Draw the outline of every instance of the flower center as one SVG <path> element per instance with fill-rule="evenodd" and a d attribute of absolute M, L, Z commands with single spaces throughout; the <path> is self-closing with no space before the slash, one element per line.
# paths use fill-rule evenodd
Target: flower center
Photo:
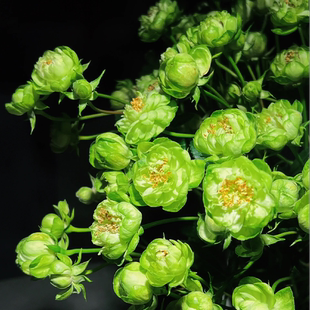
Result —
<path fill-rule="evenodd" d="M 167 250 L 160 250 L 156 252 L 156 257 L 158 258 L 162 258 L 166 257 L 169 253 Z"/>
<path fill-rule="evenodd" d="M 208 134 L 216 134 L 217 130 L 220 128 L 222 128 L 225 132 L 225 133 L 229 134 L 233 134 L 233 130 L 229 122 L 229 119 L 226 117 L 223 118 L 216 121 L 218 122 L 215 124 L 210 124 L 209 129 L 207 129 L 207 133 L 203 134 L 204 137 L 207 137 Z"/>
<path fill-rule="evenodd" d="M 290 51 L 286 54 L 285 60 L 287 63 L 292 61 L 297 53 L 298 52 Z"/>
<path fill-rule="evenodd" d="M 43 62 L 43 65 L 49 65 L 53 63 L 53 61 L 49 59 L 49 60 Z"/>
<path fill-rule="evenodd" d="M 254 194 L 254 191 L 252 187 L 247 185 L 246 181 L 241 178 L 242 177 L 237 177 L 236 179 L 232 180 L 225 179 L 222 183 L 221 187 L 218 192 L 219 193 L 219 197 L 224 207 L 229 207 L 238 206 L 251 202 Z"/>
<path fill-rule="evenodd" d="M 163 159 L 161 164 L 159 164 L 152 168 L 150 168 L 151 170 L 149 178 L 150 182 L 153 184 L 152 187 L 155 188 L 161 183 L 166 183 L 168 180 L 171 173 L 170 171 L 165 171 L 167 170 L 166 167 L 165 167 L 168 162 L 168 159 L 166 158 L 164 159 Z"/>
<path fill-rule="evenodd" d="M 295 7 L 295 5 L 294 4 L 289 1 L 291 0 L 284 0 L 284 1 L 287 5 L 291 7 Z"/>
<path fill-rule="evenodd" d="M 134 98 L 131 102 L 131 105 L 134 110 L 138 112 L 140 112 L 144 106 L 144 105 L 141 98 L 139 97 Z"/>
<path fill-rule="evenodd" d="M 97 218 L 97 220 L 100 225 L 98 227 L 98 233 L 105 232 L 107 231 L 113 233 L 118 233 L 119 231 L 119 223 L 121 220 L 122 219 L 118 216 L 113 215 L 109 213 L 106 209 L 102 208 L 97 213 L 98 220 Z"/>

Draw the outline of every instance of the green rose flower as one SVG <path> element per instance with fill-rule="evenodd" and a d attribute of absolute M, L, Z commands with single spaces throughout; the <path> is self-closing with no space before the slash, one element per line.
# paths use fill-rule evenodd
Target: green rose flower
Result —
<path fill-rule="evenodd" d="M 270 66 L 273 75 L 273 79 L 278 83 L 282 85 L 291 85 L 295 86 L 300 84 L 304 78 L 309 78 L 309 47 L 299 47 L 295 45 L 288 49 L 289 50 L 284 50 L 277 54 Z"/>
<path fill-rule="evenodd" d="M 310 227 L 309 214 L 309 190 L 295 203 L 294 209 L 297 214 L 298 221 L 300 228 L 304 231 L 309 234 L 309 225 Z"/>
<path fill-rule="evenodd" d="M 266 35 L 260 32 L 250 32 L 246 35 L 246 39 L 244 47 L 242 52 L 244 56 L 248 59 L 255 59 L 260 57 L 266 52 L 267 44 L 267 39 Z"/>
<path fill-rule="evenodd" d="M 172 141 L 167 138 L 159 138 L 151 142 L 140 143 L 138 146 L 138 155 L 140 159 L 134 164 L 132 177 L 135 189 L 138 191 L 146 205 L 153 207 L 162 206 L 165 211 L 176 212 L 180 210 L 186 203 L 188 190 L 199 185 L 203 177 L 205 164 L 203 160 L 191 160 L 188 152 L 182 149 L 178 143 Z"/>
<path fill-rule="evenodd" d="M 12 102 L 4 104 L 7 111 L 11 114 L 19 116 L 22 115 L 27 112 L 31 111 L 35 106 L 39 99 L 39 96 L 35 90 L 33 83 L 29 82 L 28 84 L 18 87 L 12 96 Z"/>
<path fill-rule="evenodd" d="M 240 88 L 237 84 L 233 83 L 229 84 L 226 90 L 225 95 L 225 99 L 228 103 L 233 104 L 237 104 L 242 93 Z"/>
<path fill-rule="evenodd" d="M 128 166 L 132 157 L 132 153 L 126 144 L 122 137 L 114 133 L 107 132 L 97 136 L 95 141 L 91 144 L 89 154 L 89 161 L 92 166 L 98 169 L 102 169 L 121 170 Z"/>
<path fill-rule="evenodd" d="M 274 0 L 273 4 L 270 8 L 271 16 L 271 20 L 273 24 L 277 27 L 291 27 L 296 25 L 302 22 L 308 22 L 309 16 L 309 5 L 308 0 Z"/>
<path fill-rule="evenodd" d="M 140 258 L 140 269 L 146 276 L 150 284 L 155 287 L 161 287 L 167 284 L 171 287 L 174 287 L 179 285 L 185 281 L 188 275 L 189 270 L 194 260 L 194 254 L 189 245 L 180 241 L 162 239 L 161 237 L 157 239 L 153 240 L 142 254 Z"/>
<path fill-rule="evenodd" d="M 284 100 L 279 100 L 270 104 L 267 109 L 263 108 L 262 112 L 256 115 L 257 123 L 257 144 L 259 144 L 277 151 L 282 149 L 287 143 L 295 138 L 298 134 L 299 128 L 302 122 L 302 115 L 296 108 L 298 101 L 296 100 L 292 106 L 289 101 L 282 99 Z"/>
<path fill-rule="evenodd" d="M 246 100 L 251 103 L 256 103 L 257 99 L 259 99 L 262 91 L 262 86 L 260 82 L 258 81 L 249 81 L 251 82 L 247 82 L 245 86 L 243 87 L 242 92 L 243 95 Z"/>
<path fill-rule="evenodd" d="M 86 298 L 86 292 L 84 286 L 80 282 L 86 281 L 90 282 L 91 280 L 86 277 L 83 273 L 87 267 L 89 261 L 80 264 L 81 255 L 79 255 L 77 262 L 73 264 L 69 256 L 58 253 L 57 255 L 59 259 L 55 260 L 50 266 L 50 283 L 54 286 L 59 289 L 68 289 L 64 293 L 56 295 L 56 300 L 63 300 L 69 297 L 73 293 L 79 294 L 82 290 L 85 300 Z"/>
<path fill-rule="evenodd" d="M 169 97 L 165 95 L 162 95 L 154 91 L 144 96 L 141 94 L 132 100 L 130 105 L 126 105 L 123 117 L 115 124 L 120 132 L 124 134 L 126 142 L 130 144 L 137 144 L 142 141 L 148 141 L 157 136 L 168 126 L 175 116 L 177 109 L 175 101 L 171 101 Z"/>
<path fill-rule="evenodd" d="M 244 24 L 248 22 L 252 17 L 253 13 L 253 9 L 255 5 L 256 4 L 252 1 L 254 0 L 237 0 L 236 4 L 232 7 L 232 11 L 235 15 L 239 14 L 242 19 L 242 23 Z"/>
<path fill-rule="evenodd" d="M 231 15 L 226 11 L 217 11 L 209 14 L 207 18 L 203 21 L 202 21 L 198 27 L 198 40 L 200 44 L 205 44 L 209 47 L 221 47 L 231 42 L 232 40 L 237 38 L 240 34 L 241 25 L 242 21 L 240 17 L 235 17 Z"/>
<path fill-rule="evenodd" d="M 31 76 L 38 90 L 44 93 L 61 92 L 66 91 L 70 86 L 72 82 L 76 80 L 77 74 L 81 74 L 84 70 L 83 66 L 81 65 L 77 55 L 73 50 L 68 47 L 64 46 L 59 46 L 53 51 L 46 51 L 36 64 Z"/>
<path fill-rule="evenodd" d="M 309 165 L 310 159 L 308 159 L 302 171 L 302 180 L 303 184 L 305 187 L 305 188 L 309 189 Z"/>
<path fill-rule="evenodd" d="M 66 228 L 64 223 L 62 219 L 57 215 L 53 213 L 51 213 L 44 216 L 44 218 L 42 220 L 40 230 L 45 233 L 50 234 L 56 238 L 60 238 L 64 232 L 65 227 Z"/>
<path fill-rule="evenodd" d="M 175 21 L 180 12 L 176 1 L 166 0 L 161 0 L 154 6 L 150 7 L 147 15 L 142 15 L 139 19 L 141 25 L 139 29 L 139 36 L 141 41 L 148 42 L 154 42 L 158 40 L 167 27 Z"/>
<path fill-rule="evenodd" d="M 278 203 L 278 206 L 277 211 L 281 213 L 284 212 L 288 212 L 292 210 L 295 203 L 298 200 L 299 188 L 296 182 L 291 180 L 282 179 L 278 179 L 272 182 L 271 192 L 275 198 Z"/>
<path fill-rule="evenodd" d="M 223 308 L 219 307 L 220 306 L 214 307 L 215 306 L 212 301 L 211 294 L 197 291 L 195 292 L 191 292 L 181 298 L 177 301 L 174 301 L 170 303 L 166 309 L 167 310 L 218 310 Z"/>
<path fill-rule="evenodd" d="M 232 299 L 233 306 L 238 310 L 258 309 L 281 310 L 295 310 L 294 301 L 294 297 L 291 288 L 287 287 L 279 291 L 275 295 L 272 289 L 268 284 L 264 283 L 259 279 L 252 277 L 246 277 L 240 281 L 239 286 L 234 289 Z"/>
<path fill-rule="evenodd" d="M 212 164 L 207 167 L 206 175 L 203 184 L 204 193 L 203 198 L 206 211 L 216 224 L 225 228 L 230 232 L 232 236 L 239 240 L 245 240 L 253 238 L 261 232 L 262 228 L 266 226 L 274 217 L 276 210 L 276 201 L 270 193 L 272 182 L 272 178 L 269 173 L 257 168 L 253 162 L 245 157 L 242 156 L 236 159 L 228 160 L 220 164 Z"/>
<path fill-rule="evenodd" d="M 135 86 L 139 92 L 143 94 L 147 94 L 152 91 L 155 90 L 156 92 L 160 92 L 159 82 L 158 79 L 159 71 L 157 70 L 152 70 L 154 71 L 150 74 L 142 76 L 138 79 L 136 79 L 136 86 Z"/>
<path fill-rule="evenodd" d="M 180 53 L 169 58 L 161 63 L 159 70 L 159 79 L 160 85 L 164 92 L 174 97 L 179 99 L 184 98 L 197 86 L 200 75 L 200 71 L 198 66 L 194 58 L 190 54 L 184 53 Z"/>
<path fill-rule="evenodd" d="M 255 10 L 260 14 L 266 14 L 270 9 L 270 8 L 273 4 L 275 0 L 254 0 L 255 2 Z"/>
<path fill-rule="evenodd" d="M 133 262 L 126 265 L 125 267 L 118 269 L 114 276 L 113 285 L 114 291 L 118 297 L 122 299 L 125 302 L 134 305 L 140 305 L 148 303 L 152 299 L 153 295 L 152 288 L 145 274 L 140 271 L 140 262 Z"/>
<path fill-rule="evenodd" d="M 217 225 L 211 217 L 206 214 L 204 220 L 202 216 L 199 216 L 199 218 L 197 224 L 197 231 L 200 238 L 205 241 L 209 243 L 215 244 L 220 242 L 226 238 L 228 234 L 226 228 L 222 226 Z"/>
<path fill-rule="evenodd" d="M 127 250 L 127 254 L 129 254 L 134 250 L 138 242 L 141 231 L 140 224 L 142 219 L 142 215 L 138 209 L 129 203 L 125 202 L 121 202 L 119 203 L 108 199 L 103 201 L 99 204 L 94 212 L 94 221 L 90 228 L 92 236 L 92 243 L 103 248 L 101 252 L 106 258 L 113 260 L 120 258 Z"/>
<path fill-rule="evenodd" d="M 205 119 L 196 133 L 194 139 L 194 145 L 197 150 L 204 154 L 230 156 L 236 156 L 250 152 L 255 145 L 256 141 L 256 131 L 254 126 L 245 113 L 238 109 L 227 109 L 213 112 L 211 116 Z"/>
<path fill-rule="evenodd" d="M 25 274 L 33 276 L 37 278 L 43 278 L 47 277 L 50 273 L 50 266 L 52 262 L 56 259 L 55 253 L 46 246 L 51 245 L 55 245 L 55 241 L 47 234 L 42 232 L 38 232 L 30 235 L 19 242 L 16 248 L 17 257 L 15 262 L 18 264 L 21 269 Z"/>

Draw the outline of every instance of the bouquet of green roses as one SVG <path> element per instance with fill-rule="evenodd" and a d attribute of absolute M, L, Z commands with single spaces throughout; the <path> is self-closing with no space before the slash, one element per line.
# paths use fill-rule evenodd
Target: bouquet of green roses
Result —
<path fill-rule="evenodd" d="M 266 263 L 274 253 L 281 257 L 281 249 L 299 255 L 304 254 L 309 237 L 309 151 L 308 104 L 309 50 L 306 33 L 310 6 L 306 0 L 238 0 L 226 3 L 215 0 L 206 5 L 201 4 L 193 14 L 187 16 L 176 1 L 161 0 L 140 17 L 139 38 L 153 46 L 158 39 L 171 44 L 158 55 L 159 63 L 154 63 L 153 71 L 136 79 L 135 83 L 129 79 L 118 81 L 112 95 L 100 93 L 97 89 L 106 71 L 90 82 L 84 76 L 89 64 L 83 64 L 76 52 L 64 45 L 45 52 L 35 65 L 29 81 L 15 90 L 11 102 L 5 104 L 7 112 L 18 116 L 27 115 L 33 132 L 38 115 L 51 121 L 51 150 L 56 153 L 78 148 L 81 141 L 93 140 L 89 147 L 90 179 L 91 185 L 78 188 L 75 195 L 82 204 L 93 206 L 93 221 L 80 228 L 72 225 L 75 213 L 64 199 L 54 206 L 55 213 L 49 213 L 42 219 L 40 230 L 21 240 L 16 247 L 16 263 L 25 274 L 40 279 L 49 278 L 51 284 L 60 290 L 55 299 L 64 300 L 74 293 L 86 295 L 85 282 L 91 282 L 88 276 L 110 264 L 119 266 L 113 281 L 114 293 L 129 305 L 129 309 L 198 309 L 202 310 L 231 309 L 244 310 L 257 309 L 290 310 L 304 307 L 302 281 L 308 273 L 306 262 L 290 264 L 279 278 L 272 277 Z M 90 136 L 81 135 L 86 121 L 100 117 L 115 117 L 115 128 Z M 66 100 L 76 102 L 75 117 L 54 115 L 46 112 L 53 93 L 59 93 L 58 104 Z M 69 249 L 71 233 L 87 233 L 94 248 Z M 164 229 L 168 223 L 179 223 L 185 227 L 178 240 L 170 238 Z M 82 262 L 82 255 L 99 254 L 103 261 L 96 269 L 88 269 L 89 260 Z M 162 207 L 162 219 L 145 224 L 144 215 Z M 152 241 L 144 237 L 144 232 L 155 227 L 159 232 Z M 109 100 L 103 110 L 97 106 L 104 98 Z M 286 47 L 284 37 L 296 43 Z M 72 255 L 78 255 L 73 264 Z M 277 289 L 284 281 L 285 287 Z M 172 218 L 171 213 L 180 213 Z"/>

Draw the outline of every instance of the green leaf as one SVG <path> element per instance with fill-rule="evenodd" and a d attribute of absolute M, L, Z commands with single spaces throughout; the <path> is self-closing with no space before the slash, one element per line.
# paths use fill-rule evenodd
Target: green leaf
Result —
<path fill-rule="evenodd" d="M 35 105 L 34 110 L 38 110 L 41 111 L 49 108 L 48 106 L 43 103 L 43 102 L 39 100 L 40 101 L 37 101 Z"/>
<path fill-rule="evenodd" d="M 62 92 L 63 95 L 72 100 L 76 100 L 79 99 L 75 97 L 73 92 Z M 58 103 L 60 103 L 59 101 Z"/>
<path fill-rule="evenodd" d="M 47 245 L 47 247 L 51 250 L 56 253 L 63 253 L 63 250 L 60 246 L 56 245 Z"/>
<path fill-rule="evenodd" d="M 87 69 L 90 63 L 90 61 L 87 63 L 82 65 L 83 72 Z"/>
<path fill-rule="evenodd" d="M 285 238 L 281 238 L 274 236 L 266 234 L 261 234 L 260 239 L 261 237 L 261 239 L 264 244 L 265 245 L 270 246 L 268 245 L 274 244 L 281 241 L 285 241 Z"/>
<path fill-rule="evenodd" d="M 99 77 L 92 81 L 90 83 L 94 91 L 96 88 L 97 88 L 104 73 L 105 73 L 105 68 L 100 75 Z"/>
<path fill-rule="evenodd" d="M 34 111 L 33 110 L 29 112 L 27 112 L 29 121 L 30 121 L 31 130 L 30 134 L 32 134 L 32 133 L 35 128 L 36 120 L 36 116 Z"/>
<path fill-rule="evenodd" d="M 260 99 L 263 99 L 275 97 L 268 91 L 262 90 L 260 94 Z"/>
<path fill-rule="evenodd" d="M 60 104 L 66 96 L 65 94 L 61 93 L 59 93 L 58 105 L 59 104 Z"/>
<path fill-rule="evenodd" d="M 261 255 L 264 246 L 262 242 L 259 237 L 255 237 L 257 238 L 250 239 L 242 242 L 241 245 L 237 246 L 235 250 L 235 253 L 240 257 L 255 257 L 259 255 Z"/>
<path fill-rule="evenodd" d="M 290 287 L 287 287 L 282 289 L 275 294 L 275 298 L 276 300 L 273 310 L 293 310 L 295 309 L 293 292 L 292 291 Z"/>
<path fill-rule="evenodd" d="M 70 267 L 72 266 L 72 261 L 70 257 L 66 255 L 59 253 L 57 253 L 57 256 L 59 259 L 61 261 L 66 265 Z"/>
<path fill-rule="evenodd" d="M 212 55 L 212 59 L 214 59 L 220 56 L 223 52 L 219 52 L 219 53 Z"/>
<path fill-rule="evenodd" d="M 200 97 L 200 90 L 198 86 L 197 85 L 194 91 L 194 95 L 193 93 L 192 97 L 195 102 L 195 108 L 197 111 L 197 107 Z"/>
<path fill-rule="evenodd" d="M 63 300 L 69 297 L 73 292 L 73 286 L 70 286 L 70 288 L 68 290 L 61 294 L 57 294 L 55 298 L 58 301 Z"/>
<path fill-rule="evenodd" d="M 225 238 L 223 245 L 223 250 L 226 250 L 229 246 L 231 244 L 232 238 L 230 234 L 227 238 Z"/>
<path fill-rule="evenodd" d="M 87 106 L 87 102 L 81 102 L 81 100 L 78 106 L 78 115 L 81 116 L 83 111 Z"/>
<path fill-rule="evenodd" d="M 205 77 L 199 78 L 198 82 L 198 86 L 201 86 L 206 84 L 212 77 L 214 73 L 214 69 L 209 75 Z"/>
<path fill-rule="evenodd" d="M 135 205 L 136 206 L 145 206 L 147 205 L 143 200 L 141 196 L 134 186 L 133 184 L 129 187 L 129 191 L 130 199 L 131 203 Z"/>

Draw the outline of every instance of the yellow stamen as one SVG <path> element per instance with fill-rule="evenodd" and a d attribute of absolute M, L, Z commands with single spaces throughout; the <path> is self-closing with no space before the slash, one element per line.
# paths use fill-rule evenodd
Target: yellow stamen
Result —
<path fill-rule="evenodd" d="M 171 173 L 170 171 L 166 172 L 165 171 L 165 166 L 168 162 L 168 159 L 164 158 L 166 159 L 163 159 L 162 163 L 158 165 L 154 168 L 151 168 L 152 171 L 150 173 L 149 179 L 151 183 L 153 183 L 152 187 L 155 188 L 161 183 L 166 183 L 168 180 Z"/>
<path fill-rule="evenodd" d="M 140 112 L 144 106 L 142 99 L 139 97 L 135 97 L 137 98 L 134 98 L 131 102 L 132 107 L 135 111 Z"/>
<path fill-rule="evenodd" d="M 254 191 L 252 187 L 247 185 L 246 181 L 241 178 L 242 177 L 237 177 L 236 179 L 232 180 L 225 179 L 222 183 L 221 187 L 218 192 L 220 197 L 219 197 L 224 207 L 230 207 L 243 205 L 243 204 L 251 202 L 254 195 Z"/>

